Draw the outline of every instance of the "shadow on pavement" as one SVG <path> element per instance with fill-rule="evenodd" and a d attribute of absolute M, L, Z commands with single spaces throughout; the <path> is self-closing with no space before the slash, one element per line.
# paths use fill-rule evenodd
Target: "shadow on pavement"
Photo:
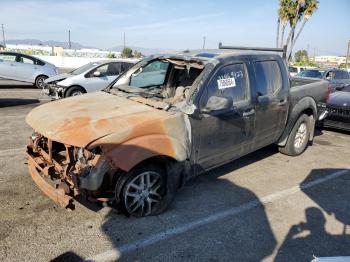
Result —
<path fill-rule="evenodd" d="M 106 221 L 102 226 L 102 230 L 108 237 L 116 249 L 121 252 L 121 261 L 215 261 L 220 261 L 224 258 L 231 261 L 260 261 L 272 254 L 276 246 L 276 241 L 265 212 L 265 207 L 254 193 L 248 189 L 239 186 L 219 177 L 254 162 L 269 156 L 277 152 L 276 147 L 267 147 L 255 153 L 226 165 L 194 179 L 177 194 L 175 201 L 165 213 L 158 216 L 159 220 L 155 221 L 149 218 L 141 219 L 129 218 L 121 222 L 115 212 L 111 212 L 106 216 Z M 158 223 L 163 220 L 167 227 L 159 227 L 143 237 L 139 237 L 135 240 L 148 239 L 172 229 L 194 221 L 202 220 L 225 210 L 241 206 L 249 202 L 257 204 L 249 212 L 249 217 L 246 210 L 235 215 L 230 215 L 223 219 L 219 219 L 192 229 L 181 234 L 173 234 L 165 241 L 158 241 L 132 252 L 124 253 L 123 246 L 131 242 L 123 243 L 124 234 L 128 234 L 132 228 L 139 227 L 142 222 L 142 228 L 155 228 L 154 223 Z M 172 219 L 175 216 L 181 216 L 179 220 Z M 154 247 L 157 251 L 155 254 Z"/>
<path fill-rule="evenodd" d="M 53 262 L 80 262 L 84 261 L 84 259 L 78 255 L 71 251 L 64 253 L 50 261 Z"/>
<path fill-rule="evenodd" d="M 10 98 L 0 98 L 0 108 L 15 106 L 26 105 L 38 103 L 40 103 L 41 102 L 37 99 L 28 99 Z"/>
<path fill-rule="evenodd" d="M 311 261 L 314 257 L 350 256 L 350 236 L 347 232 L 347 226 L 350 225 L 350 183 L 349 176 L 343 176 L 337 179 L 331 180 L 323 183 L 317 184 L 322 179 L 327 175 L 338 172 L 347 171 L 342 169 L 317 169 L 311 171 L 307 178 L 300 184 L 302 191 L 317 204 L 320 208 L 314 207 L 310 207 L 305 210 L 305 214 L 306 222 L 301 222 L 291 227 L 282 245 L 278 251 L 275 261 Z M 326 219 L 322 210 L 328 214 L 333 215 L 337 220 L 343 224 L 343 229 L 341 234 L 337 235 L 333 235 L 327 232 L 325 227 Z M 317 186 L 312 187 L 306 186 L 316 182 Z"/>
<path fill-rule="evenodd" d="M 333 235 L 327 232 L 325 228 L 326 219 L 325 219 L 324 215 L 320 209 L 315 207 L 308 207 L 305 211 L 306 222 L 302 222 L 297 225 L 293 225 L 290 229 L 285 239 L 276 256 L 275 261 L 310 261 L 315 257 L 350 256 L 350 235 L 343 234 L 339 235 Z"/>
<path fill-rule="evenodd" d="M 327 173 L 342 172 L 342 169 L 317 169 L 312 171 L 309 175 L 301 184 L 302 191 L 319 206 L 329 215 L 334 215 L 336 219 L 344 225 L 344 233 L 346 230 L 346 226 L 350 224 L 350 175 L 341 177 L 342 183 L 336 183 L 336 181 L 332 181 L 318 185 L 317 187 L 305 188 L 304 185 L 323 178 Z"/>

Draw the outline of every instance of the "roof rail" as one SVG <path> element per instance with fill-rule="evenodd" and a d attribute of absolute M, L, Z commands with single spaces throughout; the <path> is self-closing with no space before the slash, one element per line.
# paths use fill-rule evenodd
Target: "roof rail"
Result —
<path fill-rule="evenodd" d="M 287 45 L 284 45 L 283 48 L 274 48 L 256 47 L 251 47 L 233 46 L 224 46 L 220 41 L 219 45 L 219 49 L 224 49 L 241 50 L 247 50 L 264 51 L 268 51 L 279 52 L 283 53 L 283 59 L 287 60 L 286 59 Z"/>

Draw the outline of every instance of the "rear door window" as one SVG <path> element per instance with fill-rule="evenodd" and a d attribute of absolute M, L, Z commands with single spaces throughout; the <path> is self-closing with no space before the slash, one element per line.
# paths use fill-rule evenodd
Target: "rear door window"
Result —
<path fill-rule="evenodd" d="M 25 64 L 31 64 L 31 65 L 35 64 L 34 60 L 30 58 L 22 56 L 19 57 L 19 62 Z"/>
<path fill-rule="evenodd" d="M 231 97 L 234 103 L 237 102 L 248 100 L 248 80 L 244 64 L 242 63 L 238 63 L 229 65 L 221 67 L 211 80 L 208 86 L 208 98 L 212 96 L 223 97 Z"/>
<path fill-rule="evenodd" d="M 259 96 L 263 96 L 272 94 L 274 93 L 278 90 L 282 88 L 282 77 L 279 65 L 278 65 L 277 61 L 272 60 L 270 61 L 259 61 L 254 63 L 255 74 L 257 83 L 256 84 L 256 88 Z"/>
<path fill-rule="evenodd" d="M 16 60 L 16 55 L 3 53 L 1 54 L 0 55 L 0 61 L 3 60 L 1 61 L 15 62 Z"/>
<path fill-rule="evenodd" d="M 108 64 L 108 68 L 106 74 L 108 76 L 116 76 L 120 74 L 121 68 L 121 63 L 114 63 L 116 62 Z"/>
<path fill-rule="evenodd" d="M 334 73 L 334 79 L 349 79 L 349 75 L 348 72 L 347 72 L 343 70 L 335 70 Z"/>

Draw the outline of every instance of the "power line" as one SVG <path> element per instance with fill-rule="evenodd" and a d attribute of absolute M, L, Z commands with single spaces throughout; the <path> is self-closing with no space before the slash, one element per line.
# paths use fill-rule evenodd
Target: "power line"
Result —
<path fill-rule="evenodd" d="M 5 25 L 1 24 L 2 28 L 3 44 L 3 46 L 6 47 L 5 37 L 4 26 Z"/>
<path fill-rule="evenodd" d="M 350 39 L 348 42 L 347 52 L 346 59 L 346 68 L 348 69 L 349 68 L 348 64 L 348 60 L 350 49 Z"/>
<path fill-rule="evenodd" d="M 123 34 L 123 49 L 127 48 L 126 47 L 126 42 L 125 35 L 125 31 Z"/>
<path fill-rule="evenodd" d="M 71 33 L 69 29 L 68 33 L 68 37 L 69 49 L 71 49 Z"/>

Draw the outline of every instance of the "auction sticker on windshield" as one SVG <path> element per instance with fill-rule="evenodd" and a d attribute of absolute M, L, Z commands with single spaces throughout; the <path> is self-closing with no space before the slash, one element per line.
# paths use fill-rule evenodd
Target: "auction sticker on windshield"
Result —
<path fill-rule="evenodd" d="M 218 89 L 224 89 L 234 87 L 236 86 L 236 82 L 234 77 L 230 78 L 218 79 L 217 81 L 218 85 Z"/>

